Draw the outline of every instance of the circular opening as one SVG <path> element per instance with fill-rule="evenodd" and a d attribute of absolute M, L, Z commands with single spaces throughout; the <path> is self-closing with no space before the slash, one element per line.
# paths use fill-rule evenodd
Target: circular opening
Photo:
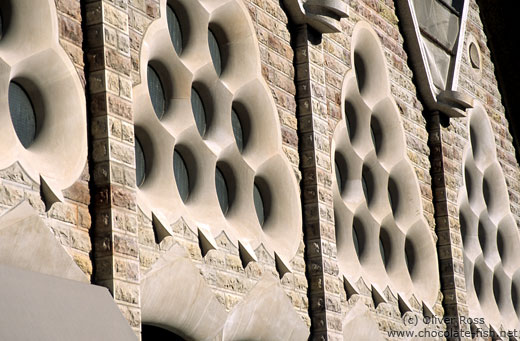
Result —
<path fill-rule="evenodd" d="M 368 204 L 369 200 L 368 187 L 367 182 L 364 175 L 362 175 L 361 179 L 363 192 L 366 200 Z"/>
<path fill-rule="evenodd" d="M 488 240 L 485 227 L 483 223 L 480 221 L 479 220 L 478 229 L 478 238 L 482 251 L 486 254 L 488 250 L 487 251 L 488 244 Z"/>
<path fill-rule="evenodd" d="M 405 255 L 404 253 L 405 258 L 405 262 L 408 270 L 411 276 L 413 277 L 414 270 L 415 264 L 415 250 L 413 246 L 413 244 L 410 239 L 407 238 L 405 241 Z"/>
<path fill-rule="evenodd" d="M 387 253 L 383 239 L 383 232 L 382 230 L 379 239 L 379 247 L 380 255 L 384 265 L 385 265 L 386 268 L 387 262 Z"/>
<path fill-rule="evenodd" d="M 8 96 L 10 115 L 14 128 L 19 140 L 24 148 L 28 148 L 33 142 L 36 136 L 36 117 L 32 103 L 27 93 L 21 86 L 14 82 L 11 82 L 9 86 Z"/>
<path fill-rule="evenodd" d="M 171 40 L 175 50 L 178 55 L 180 55 L 183 47 L 182 32 L 179 21 L 174 11 L 169 4 L 167 6 L 167 18 L 168 28 Z"/>
<path fill-rule="evenodd" d="M 376 137 L 374 131 L 374 126 L 373 128 L 374 123 L 373 119 L 370 125 L 370 133 L 372 142 L 377 153 L 378 147 Z"/>
<path fill-rule="evenodd" d="M 352 235 L 354 247 L 356 254 L 358 257 L 359 259 L 360 255 L 360 247 L 358 235 L 357 231 L 357 227 L 358 226 L 354 225 L 352 227 Z"/>
<path fill-rule="evenodd" d="M 231 116 L 232 127 L 234 136 L 236 143 L 237 146 L 240 152 L 242 152 L 244 147 L 244 134 L 241 122 L 239 117 L 234 109 L 232 109 Z"/>
<path fill-rule="evenodd" d="M 198 92 L 192 87 L 191 94 L 191 101 L 192 109 L 197 128 L 201 136 L 204 136 L 206 129 L 206 111 L 202 100 Z"/>
<path fill-rule="evenodd" d="M 165 112 L 166 102 L 163 85 L 158 74 L 152 66 L 148 65 L 147 71 L 148 85 L 149 92 L 151 100 L 156 116 L 160 119 L 162 118 Z"/>
<path fill-rule="evenodd" d="M 397 183 L 394 179 L 393 177 L 390 177 L 388 181 L 387 195 L 390 207 L 394 216 L 398 215 L 399 204 L 400 202 L 399 187 Z"/>
<path fill-rule="evenodd" d="M 354 217 L 352 227 L 352 235 L 354 247 L 356 253 L 361 263 L 365 255 L 366 237 L 364 226 L 363 222 L 357 217 Z"/>
<path fill-rule="evenodd" d="M 356 112 L 354 106 L 349 101 L 345 101 L 345 122 L 348 134 L 351 141 L 353 140 L 356 133 L 357 123 Z"/>
<path fill-rule="evenodd" d="M 362 174 L 361 178 L 361 182 L 363 193 L 365 197 L 368 206 L 369 206 L 373 197 L 374 189 L 373 185 L 374 183 L 374 179 L 371 172 L 369 168 L 363 166 Z"/>
<path fill-rule="evenodd" d="M 502 291 L 498 277 L 494 273 L 493 280 L 493 293 L 498 306 L 500 310 L 502 307 L 502 299 L 501 297 Z"/>
<path fill-rule="evenodd" d="M 354 65 L 356 77 L 357 82 L 360 93 L 363 93 L 364 89 L 365 89 L 367 77 L 366 78 L 367 73 L 367 69 L 365 63 L 363 59 L 359 53 L 355 52 L 354 55 Z"/>
<path fill-rule="evenodd" d="M 337 162 L 337 160 L 335 160 L 335 174 L 338 187 L 340 194 L 343 192 L 343 181 L 341 172 Z"/>
<path fill-rule="evenodd" d="M 259 188 L 255 183 L 254 185 L 253 196 L 254 204 L 256 212 L 260 224 L 262 227 L 265 221 L 265 209 L 263 197 L 261 192 Z"/>
<path fill-rule="evenodd" d="M 208 29 L 208 42 L 211 56 L 212 60 L 216 73 L 220 76 L 222 71 L 222 63 L 221 54 L 218 42 L 214 34 L 211 29 Z"/>
<path fill-rule="evenodd" d="M 135 149 L 136 171 L 136 183 L 137 187 L 139 187 L 143 184 L 145 180 L 146 162 L 144 152 L 141 144 L 138 138 L 136 136 L 135 139 Z"/>
<path fill-rule="evenodd" d="M 221 170 L 217 167 L 215 173 L 215 183 L 217 194 L 218 200 L 222 211 L 225 216 L 228 211 L 229 207 L 229 195 L 228 188 L 224 175 Z"/>
<path fill-rule="evenodd" d="M 484 175 L 482 186 L 484 199 L 486 205 L 490 211 L 493 209 L 495 202 L 493 201 L 494 197 L 493 196 L 494 194 L 493 187 L 488 179 L 488 175 Z M 496 185 L 495 190 L 497 190 L 498 185 L 497 187 Z"/>
<path fill-rule="evenodd" d="M 503 263 L 506 259 L 506 251 L 505 246 L 506 248 L 505 240 L 503 234 L 503 232 L 499 229 L 497 232 L 497 245 L 498 251 L 502 261 Z"/>
<path fill-rule="evenodd" d="M 480 69 L 480 61 L 479 52 L 477 47 L 475 43 L 471 42 L 469 48 L 469 54 L 471 65 L 474 69 Z"/>
<path fill-rule="evenodd" d="M 180 196 L 183 202 L 184 202 L 188 199 L 190 190 L 190 186 L 188 170 L 187 166 L 184 159 L 180 153 L 176 149 L 174 152 L 173 162 L 174 174 L 177 187 Z"/>
<path fill-rule="evenodd" d="M 468 169 L 465 169 L 464 172 L 466 188 L 467 195 L 469 200 L 471 200 L 472 199 L 474 183 L 473 184 L 473 179 Z"/>
<path fill-rule="evenodd" d="M 478 135 L 474 128 L 473 124 L 470 123 L 470 141 L 473 155 L 476 160 L 478 157 L 479 149 L 480 147 L 478 139 Z"/>
<path fill-rule="evenodd" d="M 480 272 L 476 266 L 474 269 L 473 278 L 473 280 L 475 291 L 479 300 L 482 300 L 482 278 Z"/>

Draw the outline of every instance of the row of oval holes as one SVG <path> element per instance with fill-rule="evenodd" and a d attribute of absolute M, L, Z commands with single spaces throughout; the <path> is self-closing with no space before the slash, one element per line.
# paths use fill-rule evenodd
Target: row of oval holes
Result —
<path fill-rule="evenodd" d="M 152 66 L 148 65 L 147 73 L 149 93 L 155 113 L 160 121 L 166 110 L 166 99 L 163 86 L 159 74 Z M 174 149 L 173 169 L 178 191 L 184 203 L 188 199 L 190 191 L 190 181 L 188 168 L 184 159 L 178 151 Z M 204 104 L 197 90 L 192 87 L 191 94 L 191 104 L 195 121 L 199 134 L 204 137 L 206 130 L 206 113 Z M 182 32 L 179 21 L 172 8 L 167 5 L 167 20 L 170 37 L 176 53 L 180 56 L 183 47 Z M 224 216 L 230 207 L 227 183 L 223 172 L 217 167 L 215 171 L 215 182 L 219 203 Z M 137 136 L 135 142 L 136 166 L 136 184 L 141 187 L 145 180 L 146 161 L 144 151 Z M 222 61 L 218 42 L 212 31 L 208 28 L 208 43 L 214 68 L 219 77 L 222 71 Z M 245 145 L 244 133 L 240 119 L 236 111 L 232 107 L 231 114 L 231 120 L 234 136 L 238 149 L 241 153 Z M 253 191 L 253 199 L 255 208 L 260 225 L 263 225 L 265 218 L 265 212 L 263 196 L 258 186 L 255 183 Z"/>

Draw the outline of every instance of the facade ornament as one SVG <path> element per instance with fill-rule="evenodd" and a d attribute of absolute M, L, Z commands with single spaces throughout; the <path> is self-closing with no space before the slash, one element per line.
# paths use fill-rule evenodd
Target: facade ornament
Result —
<path fill-rule="evenodd" d="M 473 107 L 473 98 L 457 90 L 459 72 L 461 60 L 469 1 L 465 0 L 446 1 L 442 0 L 398 0 L 396 7 L 402 24 L 404 35 L 409 47 L 409 53 L 414 73 L 418 81 L 418 90 L 423 98 L 423 102 L 427 110 L 441 112 L 450 117 L 466 117 L 466 109 Z"/>
<path fill-rule="evenodd" d="M 348 5 L 342 0 L 282 0 L 285 6 L 289 15 L 296 24 L 307 24 L 322 33 L 333 33 L 341 31 L 340 20 L 348 16 Z"/>

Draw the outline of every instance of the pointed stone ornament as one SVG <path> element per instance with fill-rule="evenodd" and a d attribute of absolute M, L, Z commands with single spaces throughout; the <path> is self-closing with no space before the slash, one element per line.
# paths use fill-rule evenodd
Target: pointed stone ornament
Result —
<path fill-rule="evenodd" d="M 203 257 L 211 250 L 216 250 L 217 248 L 217 244 L 215 240 L 211 234 L 208 227 L 204 226 L 198 226 L 198 233 L 199 243 Z"/>
<path fill-rule="evenodd" d="M 280 279 L 287 273 L 288 273 L 292 272 L 290 268 L 290 266 L 288 262 L 287 262 L 275 252 L 274 254 L 275 256 L 275 260 L 276 268 L 279 274 Z"/>
<path fill-rule="evenodd" d="M 398 297 L 398 305 L 401 316 L 405 316 L 403 315 L 408 312 L 412 312 L 413 310 L 410 303 L 398 293 L 397 295 Z"/>
<path fill-rule="evenodd" d="M 152 214 L 152 223 L 157 243 L 158 242 L 159 243 L 165 238 L 172 235 L 169 225 L 167 221 L 160 213 L 153 211 Z"/>
<path fill-rule="evenodd" d="M 464 37 L 469 0 L 454 0 L 447 2 L 443 0 L 398 0 L 396 5 L 399 17 L 403 27 L 404 36 L 409 47 L 409 53 L 412 66 L 417 82 L 418 89 L 423 99 L 426 109 L 430 111 L 439 111 L 450 117 L 461 117 L 466 116 L 466 109 L 473 107 L 473 99 L 464 93 L 457 91 L 459 72 L 463 47 Z"/>
<path fill-rule="evenodd" d="M 432 308 L 428 306 L 429 305 L 424 302 L 422 303 L 423 309 L 423 316 L 430 318 L 436 317 L 435 316 L 435 314 Z"/>
<path fill-rule="evenodd" d="M 244 268 L 252 261 L 257 262 L 258 260 L 257 256 L 252 248 L 249 243 L 242 241 L 238 241 L 239 250 L 239 254 Z"/>
<path fill-rule="evenodd" d="M 501 337 L 500 329 L 495 326 L 491 324 L 489 325 L 490 337 L 491 335 L 490 339 L 494 341 L 502 340 L 506 340 L 505 339 Z"/>
<path fill-rule="evenodd" d="M 348 16 L 349 14 L 349 9 L 347 4 L 341 0 L 283 0 L 284 5 L 293 21 L 297 24 L 307 24 L 309 25 L 321 33 L 332 33 L 341 31 L 340 20 Z"/>
<path fill-rule="evenodd" d="M 55 186 L 53 182 L 49 179 L 41 175 L 40 176 L 40 188 L 42 197 L 46 207 L 46 211 L 49 211 L 53 204 L 57 202 L 64 202 L 64 197 L 61 190 L 59 190 L 59 187 Z"/>
<path fill-rule="evenodd" d="M 349 299 L 354 295 L 359 295 L 360 292 L 359 291 L 354 283 L 350 281 L 344 276 L 343 275 L 343 280 L 344 286 L 347 296 L 347 300 Z"/>
<path fill-rule="evenodd" d="M 360 277 L 356 283 L 356 286 L 361 294 L 368 296 L 372 295 L 371 294 L 371 290 L 370 289 L 362 277 Z"/>
<path fill-rule="evenodd" d="M 373 285 L 372 285 L 371 289 L 372 293 L 372 297 L 374 304 L 376 310 L 380 303 L 388 303 L 387 299 L 385 298 L 383 293 Z"/>

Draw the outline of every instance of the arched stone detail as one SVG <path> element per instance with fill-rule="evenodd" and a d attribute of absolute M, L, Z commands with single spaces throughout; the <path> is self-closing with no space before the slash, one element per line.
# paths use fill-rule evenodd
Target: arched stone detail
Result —
<path fill-rule="evenodd" d="M 474 109 L 470 110 L 468 117 L 469 142 L 463 155 L 464 169 L 464 184 L 459 191 L 459 215 L 464 253 L 464 266 L 469 313 L 471 317 L 483 318 L 497 330 L 502 326 L 508 330 L 518 329 L 520 325 L 520 239 L 517 226 L 511 211 L 507 186 L 502 168 L 498 160 L 493 129 L 486 111 L 480 102 L 476 102 Z"/>
<path fill-rule="evenodd" d="M 139 62 L 142 82 L 134 87 L 135 132 L 142 144 L 147 165 L 146 181 L 137 189 L 137 203 L 149 220 L 153 219 L 159 240 L 171 234 L 170 224 L 182 217 L 193 231 L 207 231 L 215 237 L 224 230 L 236 247 L 240 243 L 255 249 L 263 243 L 272 255 L 276 254 L 287 263 L 294 257 L 301 239 L 301 208 L 299 202 L 299 189 L 290 164 L 282 151 L 280 126 L 276 106 L 262 76 L 259 51 L 255 30 L 244 4 L 240 1 L 178 0 L 169 4 L 183 16 L 180 20 L 183 30 L 184 47 L 179 57 L 171 43 L 166 16 L 167 0 L 161 0 L 161 18 L 150 25 L 144 38 Z M 167 108 L 160 121 L 154 113 L 147 85 L 147 67 L 149 63 L 158 72 L 164 87 Z M 186 165 L 190 172 L 191 192 L 185 203 L 178 194 L 172 167 L 174 149 L 184 151 Z M 221 212 L 215 188 L 214 174 L 217 162 L 232 181 L 232 201 L 226 216 Z M 208 112 L 206 133 L 201 137 L 193 117 L 190 99 L 193 84 L 197 88 Z M 231 123 L 231 107 L 243 110 L 243 124 L 248 130 L 248 141 L 242 152 L 237 149 Z M 270 193 L 264 199 L 269 207 L 269 215 L 262 227 L 258 221 L 253 202 L 253 187 L 258 182 Z M 224 69 L 219 77 L 215 71 L 208 46 L 208 26 L 212 29 L 220 44 Z"/>
<path fill-rule="evenodd" d="M 18 162 L 31 179 L 42 186 L 42 191 L 49 203 L 63 199 L 61 191 L 74 183 L 80 176 L 85 166 L 87 154 L 86 104 L 84 90 L 74 66 L 69 57 L 60 45 L 56 8 L 53 0 L 4 0 L 1 6 L 4 23 L 4 31 L 0 42 L 0 170 Z M 27 149 L 23 147 L 16 134 L 11 120 L 8 102 L 8 89 L 11 81 L 15 81 L 24 88 L 33 102 L 37 123 L 35 140 Z M 67 94 L 59 97 L 55 94 Z"/>
<path fill-rule="evenodd" d="M 366 22 L 360 22 L 354 27 L 351 56 L 353 68 L 346 74 L 342 91 L 342 119 L 335 130 L 332 149 L 332 157 L 337 181 L 333 183 L 333 196 L 336 227 L 336 235 L 340 273 L 352 284 L 362 278 L 366 284 L 380 290 L 388 288 L 396 298 L 398 294 L 407 300 L 414 296 L 431 307 L 436 303 L 440 286 L 435 245 L 430 228 L 424 217 L 419 184 L 411 164 L 406 155 L 406 142 L 399 111 L 391 94 L 387 68 L 382 47 L 375 31 Z"/>

